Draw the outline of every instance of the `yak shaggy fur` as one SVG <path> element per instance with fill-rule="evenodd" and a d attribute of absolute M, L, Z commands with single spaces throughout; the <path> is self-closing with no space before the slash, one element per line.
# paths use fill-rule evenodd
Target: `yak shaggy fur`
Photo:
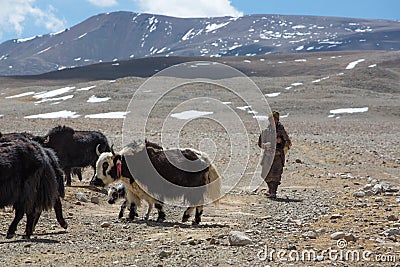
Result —
<path fill-rule="evenodd" d="M 26 239 L 30 237 L 42 211 L 52 209 L 55 205 L 57 200 L 59 201 L 60 195 L 59 190 L 61 191 L 57 182 L 57 176 L 46 151 L 36 142 L 26 139 L 18 139 L 2 140 L 0 143 L 0 208 L 7 206 L 13 206 L 15 213 L 15 217 L 8 230 L 6 238 L 10 238 L 14 236 L 19 222 L 26 213 L 27 219 L 25 234 Z"/>

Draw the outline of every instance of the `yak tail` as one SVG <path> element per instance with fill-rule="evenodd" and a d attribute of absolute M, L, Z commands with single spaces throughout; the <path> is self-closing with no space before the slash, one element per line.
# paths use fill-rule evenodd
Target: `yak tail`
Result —
<path fill-rule="evenodd" d="M 219 200 L 221 197 L 221 189 L 222 179 L 218 172 L 216 168 L 213 164 L 210 164 L 208 172 L 205 174 L 209 177 L 206 177 L 207 185 L 207 197 L 212 200 L 213 204 L 219 204 Z"/>
<path fill-rule="evenodd" d="M 58 185 L 58 192 L 60 197 L 63 198 L 65 197 L 65 192 L 64 179 L 64 175 L 61 169 L 60 168 L 56 168 L 55 170 L 54 168 L 56 180 Z"/>
<path fill-rule="evenodd" d="M 47 156 L 49 159 L 51 166 L 54 171 L 57 184 L 58 184 L 58 188 L 59 196 L 62 198 L 66 197 L 65 196 L 64 176 L 64 174 L 62 170 L 59 165 L 59 161 L 57 157 L 53 152 L 48 149 L 45 150 Z M 76 169 L 71 169 L 74 170 Z"/>
<path fill-rule="evenodd" d="M 49 162 L 43 161 L 43 166 L 34 174 L 40 176 L 35 178 L 39 180 L 36 201 L 35 208 L 41 210 L 47 210 L 52 209 L 56 200 L 59 196 L 59 186 L 56 180 L 55 173 L 53 168 Z"/>

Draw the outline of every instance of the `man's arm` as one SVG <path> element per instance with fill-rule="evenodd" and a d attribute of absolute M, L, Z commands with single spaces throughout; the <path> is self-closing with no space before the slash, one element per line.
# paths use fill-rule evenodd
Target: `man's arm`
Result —
<path fill-rule="evenodd" d="M 264 132 L 264 130 L 259 136 L 258 142 L 258 146 L 263 149 L 269 149 L 271 148 L 271 144 L 270 142 L 266 142 L 264 143 L 262 139 L 263 139 L 262 137 Z"/>

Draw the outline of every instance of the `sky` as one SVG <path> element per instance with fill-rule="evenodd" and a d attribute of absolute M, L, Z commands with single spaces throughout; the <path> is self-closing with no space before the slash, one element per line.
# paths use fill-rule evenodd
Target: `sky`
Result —
<path fill-rule="evenodd" d="M 190 17 L 239 16 L 251 14 L 309 15 L 379 19 L 400 20 L 400 0 L 230 0 L 100 0 L 0 0 L 0 43 L 11 39 L 28 38 L 33 36 L 57 32 L 75 25 L 92 16 L 102 13 L 117 11 L 126 11 L 159 14 L 178 17 Z"/>

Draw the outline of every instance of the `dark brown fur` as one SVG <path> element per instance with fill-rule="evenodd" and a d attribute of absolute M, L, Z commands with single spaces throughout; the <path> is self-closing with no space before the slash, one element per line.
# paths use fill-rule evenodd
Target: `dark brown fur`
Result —
<path fill-rule="evenodd" d="M 60 195 L 58 191 L 58 186 L 56 178 L 56 174 L 51 164 L 51 162 L 45 150 L 37 143 L 30 140 L 21 138 L 10 140 L 3 139 L 0 143 L 0 208 L 7 206 L 12 205 L 15 210 L 15 216 L 13 221 L 9 227 L 6 237 L 10 238 L 14 236 L 19 222 L 26 213 L 27 219 L 25 237 L 29 239 L 42 211 L 47 210 L 54 207 L 59 199 Z"/>
<path fill-rule="evenodd" d="M 92 166 L 95 171 L 96 162 L 98 158 L 96 151 L 97 146 L 100 145 L 99 148 L 100 153 L 111 151 L 106 137 L 102 133 L 95 131 L 76 131 L 70 127 L 62 126 L 58 126 L 49 131 L 47 135 L 42 138 L 43 146 L 54 149 L 60 161 L 60 164 L 66 176 L 67 186 L 71 186 L 71 170 L 76 167 L 81 168 L 88 166 Z M 78 177 L 81 179 L 78 172 Z"/>

